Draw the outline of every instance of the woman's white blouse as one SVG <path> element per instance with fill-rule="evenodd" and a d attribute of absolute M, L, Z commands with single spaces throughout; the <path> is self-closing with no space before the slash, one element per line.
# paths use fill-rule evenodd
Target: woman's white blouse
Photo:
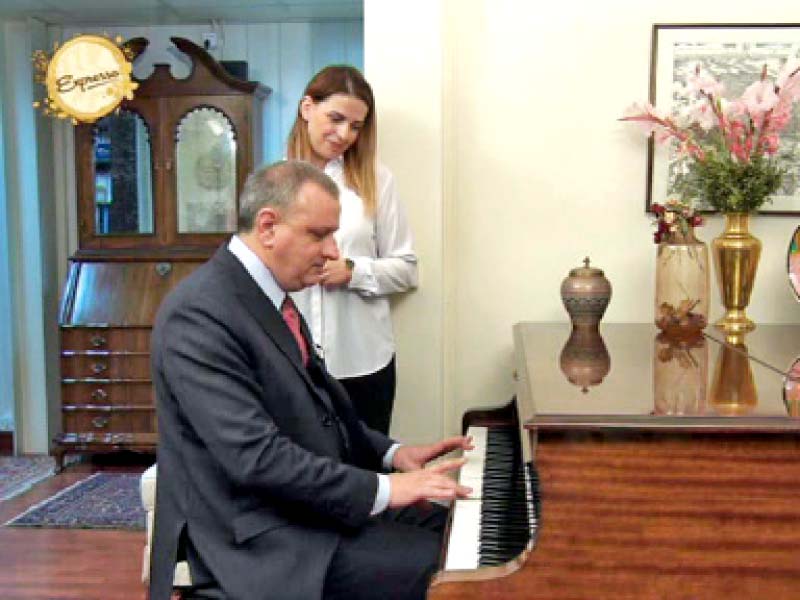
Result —
<path fill-rule="evenodd" d="M 315 345 L 324 358 L 329 371 L 337 378 L 356 377 L 376 372 L 388 364 L 395 351 L 388 295 L 414 288 L 417 284 L 417 258 L 414 252 L 412 235 L 404 209 L 399 200 L 391 172 L 382 165 L 378 166 L 377 212 L 375 216 L 365 216 L 363 200 L 345 184 L 342 158 L 328 162 L 324 170 L 336 183 L 340 192 L 340 226 L 335 237 L 342 258 L 350 258 L 355 264 L 348 287 L 329 289 L 316 285 L 291 295 L 309 325 Z"/>

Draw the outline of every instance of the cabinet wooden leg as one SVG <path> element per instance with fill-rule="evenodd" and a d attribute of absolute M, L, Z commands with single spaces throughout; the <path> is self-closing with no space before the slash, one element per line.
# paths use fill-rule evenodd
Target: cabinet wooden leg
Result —
<path fill-rule="evenodd" d="M 55 472 L 59 473 L 63 471 L 64 465 L 65 449 L 58 447 L 53 451 L 53 455 L 56 463 L 55 466 Z"/>

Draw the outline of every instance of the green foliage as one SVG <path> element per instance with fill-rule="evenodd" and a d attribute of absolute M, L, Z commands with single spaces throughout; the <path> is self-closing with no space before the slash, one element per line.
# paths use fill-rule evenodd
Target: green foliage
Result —
<path fill-rule="evenodd" d="M 679 194 L 684 200 L 696 200 L 719 212 L 755 212 L 766 202 L 771 202 L 770 196 L 778 190 L 787 171 L 784 165 L 784 158 L 776 156 L 766 157 L 762 154 L 754 154 L 748 162 L 739 162 L 726 151 L 721 152 L 711 148 L 706 154 L 703 160 L 687 159 L 685 171 L 677 176 L 671 187 L 671 191 Z"/>

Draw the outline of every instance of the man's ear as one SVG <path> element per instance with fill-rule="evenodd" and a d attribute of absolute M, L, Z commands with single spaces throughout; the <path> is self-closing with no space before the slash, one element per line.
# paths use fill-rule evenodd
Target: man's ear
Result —
<path fill-rule="evenodd" d="M 275 238 L 275 228 L 282 218 L 280 213 L 275 207 L 267 206 L 260 209 L 257 213 L 254 220 L 254 231 L 259 242 L 264 246 L 269 248 L 273 246 Z"/>
<path fill-rule="evenodd" d="M 300 104 L 300 114 L 303 119 L 307 122 L 310 118 L 311 112 L 315 106 L 315 102 L 310 96 L 306 95 L 301 99 Z"/>

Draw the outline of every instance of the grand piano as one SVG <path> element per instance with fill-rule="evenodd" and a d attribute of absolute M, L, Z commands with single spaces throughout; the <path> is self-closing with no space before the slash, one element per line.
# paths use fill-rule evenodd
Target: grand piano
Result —
<path fill-rule="evenodd" d="M 800 325 L 763 325 L 745 336 L 727 337 L 711 328 L 700 339 L 675 341 L 662 336 L 649 324 L 601 324 L 599 335 L 572 330 L 568 324 L 519 323 L 514 327 L 516 398 L 501 409 L 472 411 L 464 415 L 463 428 L 476 439 L 458 478 L 474 490 L 472 497 L 453 503 L 440 566 L 428 593 L 429 599 L 510 598 L 799 598 L 800 588 Z"/>

